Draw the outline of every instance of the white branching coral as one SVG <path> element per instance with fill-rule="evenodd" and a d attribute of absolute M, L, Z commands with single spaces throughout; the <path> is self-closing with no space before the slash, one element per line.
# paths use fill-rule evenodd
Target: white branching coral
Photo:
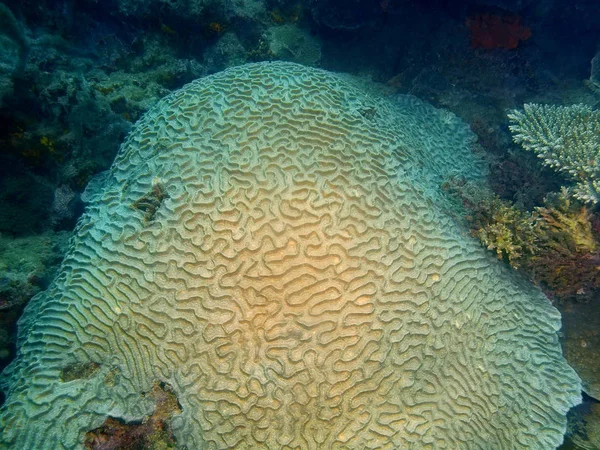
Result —
<path fill-rule="evenodd" d="M 576 182 L 573 192 L 575 197 L 586 202 L 597 203 L 600 199 L 600 111 L 593 110 L 587 105 L 579 104 L 568 106 L 543 105 L 539 104 L 525 104 L 523 111 L 514 110 L 508 116 L 512 123 L 509 127 L 513 135 L 514 142 L 521 144 L 526 150 L 534 151 L 539 158 L 543 159 L 544 164 L 566 174 Z"/>

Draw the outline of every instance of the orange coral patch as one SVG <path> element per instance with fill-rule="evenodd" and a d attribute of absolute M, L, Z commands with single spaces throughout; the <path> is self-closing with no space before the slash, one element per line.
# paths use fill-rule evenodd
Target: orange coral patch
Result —
<path fill-rule="evenodd" d="M 500 48 L 513 49 L 517 47 L 521 41 L 528 40 L 531 36 L 531 29 L 522 25 L 520 16 L 512 15 L 496 15 L 488 13 L 479 13 L 467 18 L 466 24 L 470 31 L 470 40 L 472 48 L 488 49 L 496 49 Z"/>

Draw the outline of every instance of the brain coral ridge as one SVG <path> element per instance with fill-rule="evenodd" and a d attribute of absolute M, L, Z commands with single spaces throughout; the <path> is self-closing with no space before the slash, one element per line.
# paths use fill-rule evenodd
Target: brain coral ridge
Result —
<path fill-rule="evenodd" d="M 86 432 L 101 426 L 108 416 L 130 422 L 151 415 L 154 405 L 147 394 L 157 382 L 170 385 L 182 411 L 172 416 L 171 426 L 180 448 L 194 449 L 551 449 L 561 444 L 568 409 L 580 401 L 580 380 L 563 359 L 557 335 L 561 317 L 539 292 L 487 254 L 453 220 L 440 184 L 453 174 L 481 180 L 485 171 L 470 149 L 474 140 L 467 126 L 450 112 L 440 111 L 412 97 L 387 98 L 355 79 L 289 63 L 261 63 L 237 67 L 193 82 L 159 102 L 136 125 L 86 208 L 56 281 L 30 303 L 20 323 L 19 356 L 2 376 L 7 400 L 0 412 L 0 448 L 32 450 L 83 448 Z M 95 368 L 76 376 L 65 376 L 73 366 Z"/>

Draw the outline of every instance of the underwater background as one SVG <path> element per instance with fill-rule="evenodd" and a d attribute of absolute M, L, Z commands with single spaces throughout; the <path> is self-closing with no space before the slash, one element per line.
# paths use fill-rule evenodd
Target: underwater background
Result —
<path fill-rule="evenodd" d="M 540 288 L 562 315 L 561 343 L 566 360 L 583 380 L 584 403 L 571 410 L 563 449 L 600 449 L 600 213 L 596 204 L 600 196 L 600 114 L 596 110 L 600 97 L 600 5 L 599 1 L 501 0 L 457 1 L 413 0 L 71 0 L 63 1 L 4 1 L 0 6 L 0 371 L 17 356 L 17 322 L 29 300 L 51 284 L 68 249 L 73 230 L 84 209 L 83 193 L 90 180 L 110 167 L 132 126 L 162 98 L 192 81 L 247 62 L 286 61 L 351 75 L 376 84 L 389 97 L 407 94 L 452 112 L 466 123 L 477 137 L 476 151 L 488 167 L 489 190 L 483 190 L 463 176 L 446 180 L 441 188 L 455 202 L 456 220 L 496 258 Z M 121 437 L 108 448 L 149 448 L 148 434 L 167 448 L 177 448 L 172 435 L 155 433 L 167 421 L 168 411 L 179 408 L 167 389 L 158 385 L 153 395 L 162 407 L 150 421 L 153 426 L 134 426 L 116 421 L 105 425 Z M 77 370 L 95 371 L 91 365 Z"/>

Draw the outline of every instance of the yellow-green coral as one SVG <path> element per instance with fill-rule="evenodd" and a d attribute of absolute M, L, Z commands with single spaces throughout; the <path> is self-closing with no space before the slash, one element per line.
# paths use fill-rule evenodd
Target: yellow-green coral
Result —
<path fill-rule="evenodd" d="M 467 211 L 464 211 L 473 235 L 477 237 L 486 248 L 495 252 L 498 258 L 504 260 L 514 268 L 520 267 L 523 259 L 534 254 L 537 250 L 538 240 L 537 230 L 539 218 L 538 214 L 519 209 L 514 204 L 502 199 L 481 185 L 454 179 L 444 185 L 445 190 L 455 196 L 459 197 Z"/>
<path fill-rule="evenodd" d="M 587 298 L 600 287 L 600 258 L 598 237 L 593 234 L 589 211 L 579 201 L 571 199 L 568 190 L 564 189 L 560 193 L 547 195 L 545 205 L 532 211 L 526 211 L 480 187 L 475 188 L 471 183 L 454 182 L 446 185 L 446 190 L 460 197 L 467 210 L 465 213 L 473 234 L 490 250 L 513 267 L 523 270 L 532 280 L 548 289 L 550 293 L 560 299 L 576 298 L 581 299 Z"/>
<path fill-rule="evenodd" d="M 589 211 L 578 202 L 569 199 L 567 191 L 563 190 L 560 194 L 552 194 L 546 197 L 545 207 L 535 208 L 542 220 L 538 222 L 544 248 L 548 250 L 553 249 L 564 248 L 574 252 L 585 252 L 590 253 L 598 250 L 598 244 L 592 231 Z"/>
<path fill-rule="evenodd" d="M 575 298 L 580 299 L 589 298 L 600 286 L 600 261 L 598 251 L 600 247 L 597 236 L 593 234 L 589 211 L 578 202 L 574 202 L 568 199 L 566 192 L 547 197 L 545 207 L 535 209 L 540 217 L 538 228 L 539 238 L 539 248 L 537 254 L 533 255 L 528 262 L 528 269 L 534 275 L 534 279 L 549 288 L 554 295 L 561 299 Z"/>
<path fill-rule="evenodd" d="M 497 197 L 493 197 L 479 206 L 483 209 L 479 212 L 474 233 L 488 249 L 494 250 L 499 258 L 505 260 L 514 268 L 519 267 L 521 260 L 536 252 L 538 239 L 537 232 L 538 218 L 536 214 L 520 210 L 512 204 Z"/>

